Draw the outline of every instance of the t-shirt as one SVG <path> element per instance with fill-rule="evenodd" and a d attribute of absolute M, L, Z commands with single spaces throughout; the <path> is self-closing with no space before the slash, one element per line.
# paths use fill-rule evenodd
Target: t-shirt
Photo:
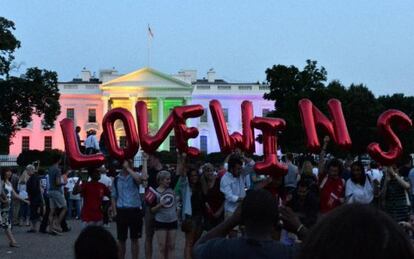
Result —
<path fill-rule="evenodd" d="M 344 191 L 345 187 L 344 180 L 341 178 L 333 178 L 326 176 L 326 177 L 322 179 L 320 187 L 320 212 L 322 213 L 326 213 L 341 205 L 343 203 L 339 200 L 344 197 Z"/>
<path fill-rule="evenodd" d="M 106 187 L 111 188 L 112 184 L 112 181 L 110 177 L 109 177 L 105 174 L 101 174 L 99 182 L 105 185 Z M 109 196 L 104 196 L 103 200 L 105 201 L 109 201 Z"/>
<path fill-rule="evenodd" d="M 61 177 L 61 173 L 60 169 L 56 166 L 53 166 L 48 169 L 49 181 L 49 191 L 57 191 L 63 193 L 62 186 L 56 184 L 57 180 L 57 179 Z"/>
<path fill-rule="evenodd" d="M 159 171 L 159 170 L 154 169 L 152 168 L 148 168 L 148 187 L 153 187 L 151 188 L 155 189 L 159 186 L 158 185 L 156 178 Z"/>
<path fill-rule="evenodd" d="M 155 205 L 159 204 L 162 200 L 165 205 L 160 208 L 155 214 L 155 220 L 159 222 L 166 223 L 171 223 L 177 221 L 176 201 L 175 194 L 175 193 L 170 187 L 162 192 L 157 191 L 159 190 L 154 189 L 157 199 L 156 198 L 156 203 L 154 203 L 152 207 L 157 206 Z"/>
<path fill-rule="evenodd" d="M 297 184 L 298 168 L 293 164 L 289 162 L 287 165 L 288 165 L 288 171 L 286 175 L 284 177 L 284 181 L 285 187 L 291 187 L 296 188 Z"/>
<path fill-rule="evenodd" d="M 88 182 L 81 185 L 81 194 L 83 198 L 83 205 L 81 213 L 81 217 L 82 221 L 86 222 L 95 221 L 101 221 L 103 218 L 103 216 L 101 208 L 102 200 L 104 196 L 110 196 L 110 192 L 108 188 L 103 184 L 99 182 Z"/>
<path fill-rule="evenodd" d="M 231 239 L 221 238 L 210 240 L 203 244 L 197 246 L 194 250 L 195 259 L 208 259 L 212 258 L 217 259 L 227 259 L 231 258 L 244 259 L 291 259 L 295 258 L 298 252 L 298 246 L 294 245 L 290 246 L 284 245 L 279 242 L 272 240 L 261 241 L 244 238 L 235 238 Z"/>
<path fill-rule="evenodd" d="M 36 175 L 32 175 L 28 180 L 27 184 L 26 185 L 27 191 L 29 198 L 30 203 L 34 205 L 40 205 L 42 202 L 42 195 L 40 187 L 40 178 Z"/>

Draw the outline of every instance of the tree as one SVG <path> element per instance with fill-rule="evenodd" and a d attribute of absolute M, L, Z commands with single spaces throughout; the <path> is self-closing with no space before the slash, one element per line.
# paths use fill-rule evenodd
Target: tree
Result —
<path fill-rule="evenodd" d="M 13 36 L 12 31 L 15 30 L 14 23 L 0 16 L 0 108 L 0 153 L 8 153 L 8 148 L 11 143 L 11 139 L 20 128 L 25 127 L 32 121 L 32 115 L 43 116 L 42 125 L 45 130 L 52 128 L 57 117 L 60 114 L 59 93 L 57 85 L 57 76 L 56 72 L 32 68 L 27 69 L 25 75 L 21 77 L 14 77 L 9 75 L 14 57 L 13 52 L 20 47 L 20 42 Z"/>
<path fill-rule="evenodd" d="M 287 129 L 281 133 L 280 142 L 285 151 L 298 152 L 305 152 L 305 136 L 301 122 L 298 106 L 298 102 L 303 98 L 309 98 L 325 115 L 330 116 L 327 107 L 328 99 L 335 98 L 341 101 L 344 115 L 347 125 L 349 133 L 353 143 L 351 153 L 354 154 L 361 154 L 366 153 L 366 148 L 368 144 L 374 141 L 378 141 L 378 137 L 376 127 L 376 121 L 381 111 L 381 107 L 378 101 L 370 90 L 364 85 L 352 85 L 347 88 L 342 85 L 340 81 L 335 80 L 326 85 L 327 73 L 323 67 L 318 68 L 316 61 L 307 60 L 306 65 L 302 71 L 293 66 L 287 67 L 282 65 L 278 65 L 266 70 L 267 75 L 267 79 L 270 85 L 270 92 L 265 94 L 264 98 L 276 101 L 275 106 L 276 111 L 269 114 L 273 117 L 280 117 L 286 120 L 287 124 Z M 343 156 L 346 153 L 334 147 L 333 153 Z M 319 132 L 321 137 L 327 133 Z"/>
<path fill-rule="evenodd" d="M 304 138 L 298 106 L 298 101 L 303 98 L 313 99 L 321 96 L 315 93 L 322 92 L 325 87 L 324 83 L 327 78 L 327 73 L 324 67 L 318 68 L 316 61 L 307 60 L 304 68 L 301 72 L 297 67 L 293 66 L 288 67 L 283 65 L 276 65 L 266 70 L 267 80 L 270 86 L 270 93 L 265 93 L 264 98 L 275 101 L 275 111 L 268 115 L 272 117 L 279 117 L 285 119 L 287 126 L 285 130 L 281 134 L 279 138 L 279 143 L 284 147 L 286 151 L 304 152 Z"/>
<path fill-rule="evenodd" d="M 16 49 L 20 47 L 20 42 L 15 37 L 12 32 L 15 28 L 14 22 L 8 20 L 3 17 L 0 17 L 0 72 L 0 76 L 8 76 L 12 63 L 14 59 L 14 55 L 13 54 Z"/>

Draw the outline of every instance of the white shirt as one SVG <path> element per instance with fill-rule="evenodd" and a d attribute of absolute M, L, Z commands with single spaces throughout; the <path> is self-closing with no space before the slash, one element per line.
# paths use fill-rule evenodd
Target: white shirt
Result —
<path fill-rule="evenodd" d="M 348 204 L 354 203 L 367 204 L 371 203 L 373 199 L 374 195 L 373 194 L 373 188 L 371 183 L 367 176 L 365 181 L 365 185 L 363 187 L 359 184 L 354 183 L 351 179 L 348 179 L 346 183 L 345 196 Z"/>
<path fill-rule="evenodd" d="M 99 143 L 96 137 L 96 135 L 92 135 L 94 134 L 91 135 L 86 139 L 84 145 L 85 143 L 85 148 L 93 148 L 97 150 L 100 150 L 99 145 Z"/>
<path fill-rule="evenodd" d="M 112 185 L 112 181 L 110 177 L 109 178 L 106 174 L 102 174 L 101 173 L 99 182 L 103 184 L 110 189 L 111 189 Z M 109 199 L 109 197 L 105 196 L 103 198 L 104 201 L 108 201 Z"/>
<path fill-rule="evenodd" d="M 239 198 L 240 197 L 244 198 L 246 195 L 245 189 L 246 187 L 246 175 L 241 174 L 239 177 L 234 177 L 230 172 L 226 172 L 222 178 L 221 177 L 220 187 L 220 191 L 224 194 L 225 198 L 224 209 L 229 212 L 234 212 L 237 208 L 237 202 Z"/>
<path fill-rule="evenodd" d="M 383 173 L 378 169 L 370 169 L 366 174 L 370 176 L 372 180 L 378 180 L 378 182 L 381 182 L 383 175 Z"/>

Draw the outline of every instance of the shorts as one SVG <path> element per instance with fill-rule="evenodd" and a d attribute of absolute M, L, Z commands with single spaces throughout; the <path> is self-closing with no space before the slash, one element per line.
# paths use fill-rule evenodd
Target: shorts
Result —
<path fill-rule="evenodd" d="M 146 207 L 145 205 L 145 214 L 144 218 L 145 224 L 145 233 L 146 237 L 153 237 L 154 235 L 154 223 L 155 219 L 154 218 L 154 214 L 150 211 L 151 207 L 147 205 Z"/>
<path fill-rule="evenodd" d="M 126 241 L 128 234 L 128 228 L 129 230 L 129 235 L 130 239 L 138 239 L 142 237 L 143 215 L 142 210 L 138 208 L 117 208 L 116 222 L 117 230 L 117 237 L 119 241 Z"/>
<path fill-rule="evenodd" d="M 67 206 L 65 198 L 63 194 L 64 193 L 62 193 L 58 191 L 50 191 L 48 192 L 49 200 L 49 204 L 51 209 L 60 208 L 66 208 Z"/>
<path fill-rule="evenodd" d="M 166 223 L 162 222 L 154 221 L 154 227 L 156 231 L 159 230 L 172 230 L 177 229 L 178 226 L 177 221 Z"/>

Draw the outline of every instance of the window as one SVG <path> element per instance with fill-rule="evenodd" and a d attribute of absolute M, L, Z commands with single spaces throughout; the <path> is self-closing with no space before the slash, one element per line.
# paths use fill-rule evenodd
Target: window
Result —
<path fill-rule="evenodd" d="M 146 110 L 148 111 L 148 116 L 147 114 L 148 118 L 148 122 L 151 123 L 153 122 L 153 118 L 152 113 L 153 115 L 153 110 L 151 109 Z"/>
<path fill-rule="evenodd" d="M 96 123 L 96 109 L 88 109 L 88 122 L 91 123 Z"/>
<path fill-rule="evenodd" d="M 197 89 L 204 90 L 209 90 L 210 89 L 210 85 L 199 85 L 198 84 Z"/>
<path fill-rule="evenodd" d="M 44 150 L 51 150 L 52 148 L 52 137 L 50 136 L 45 136 L 44 139 Z"/>
<path fill-rule="evenodd" d="M 207 153 L 207 136 L 200 136 L 200 148 L 201 152 Z"/>
<path fill-rule="evenodd" d="M 226 122 L 228 122 L 228 108 L 223 108 L 223 114 Z"/>
<path fill-rule="evenodd" d="M 176 151 L 176 147 L 175 136 L 170 136 L 169 139 L 169 148 L 170 152 L 174 152 Z"/>
<path fill-rule="evenodd" d="M 127 145 L 127 141 L 126 136 L 120 136 L 119 140 L 119 144 L 120 148 L 125 148 Z"/>
<path fill-rule="evenodd" d="M 229 85 L 219 85 L 218 88 L 218 90 L 231 90 L 231 86 Z"/>
<path fill-rule="evenodd" d="M 207 116 L 208 118 L 207 112 L 208 114 L 208 109 L 204 109 L 204 113 L 203 114 L 200 118 L 200 122 L 203 123 L 207 123 L 208 121 Z"/>
<path fill-rule="evenodd" d="M 64 85 L 64 89 L 78 89 L 78 86 L 76 85 Z"/>
<path fill-rule="evenodd" d="M 262 117 L 267 117 L 270 111 L 269 109 L 262 109 Z"/>
<path fill-rule="evenodd" d="M 30 148 L 30 137 L 28 136 L 23 136 L 22 139 L 22 151 L 29 150 Z"/>
<path fill-rule="evenodd" d="M 259 88 L 259 90 L 268 90 L 271 88 L 267 85 L 260 85 Z"/>
<path fill-rule="evenodd" d="M 75 111 L 74 108 L 67 108 L 66 113 L 66 118 L 74 120 L 74 117 L 75 113 L 74 115 Z"/>
<path fill-rule="evenodd" d="M 252 90 L 252 86 L 250 85 L 239 85 L 238 88 L 240 90 Z"/>

